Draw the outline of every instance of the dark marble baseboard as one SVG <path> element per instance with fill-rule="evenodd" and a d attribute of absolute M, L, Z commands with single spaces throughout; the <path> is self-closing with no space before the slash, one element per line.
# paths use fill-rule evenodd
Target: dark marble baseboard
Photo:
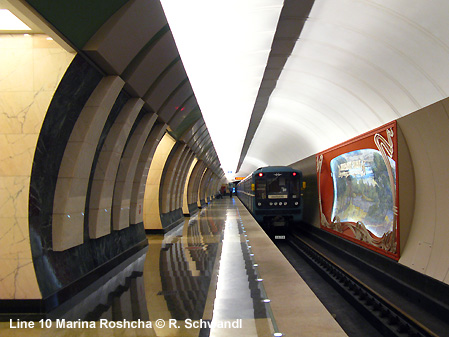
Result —
<path fill-rule="evenodd" d="M 190 216 L 194 215 L 194 214 L 198 213 L 199 209 L 197 203 L 195 202 L 196 203 L 189 204 L 188 207 L 189 212 Z"/>
<path fill-rule="evenodd" d="M 169 212 L 161 214 L 161 220 L 162 226 L 165 232 L 167 232 L 184 221 L 184 217 L 183 215 L 182 208 L 180 208 Z"/>
<path fill-rule="evenodd" d="M 104 279 L 112 277 L 110 274 L 116 273 L 118 268 L 122 268 L 131 260 L 135 259 L 135 256 L 140 256 L 146 252 L 148 244 L 146 239 L 86 274 L 81 278 L 75 281 L 51 295 L 43 299 L 29 300 L 0 300 L 0 321 L 9 321 L 10 319 L 31 320 L 39 320 L 47 317 L 48 313 L 64 305 L 69 301 L 99 287 L 103 283 Z"/>
<path fill-rule="evenodd" d="M 79 281 L 84 283 L 83 289 L 72 296 L 69 295 L 69 288 L 66 292 L 69 296 L 63 303 L 49 312 L 46 318 L 54 319 L 63 316 L 66 312 L 71 310 L 76 306 L 84 306 L 86 305 L 81 303 L 86 300 L 89 295 L 99 290 L 109 281 L 114 278 L 117 278 L 119 274 L 124 272 L 128 266 L 132 265 L 136 261 L 148 252 L 148 241 L 145 239 L 137 245 L 122 254 L 112 261 L 103 265 L 95 271 L 91 272 L 89 276 L 90 280 L 86 277 Z M 91 310 L 91 308 L 87 308 L 87 310 Z"/>
<path fill-rule="evenodd" d="M 163 228 L 161 229 L 145 229 L 145 233 L 148 234 L 153 234 L 155 235 L 160 234 L 164 234 L 168 232 L 174 228 L 178 226 L 185 221 L 185 220 L 184 216 L 182 212 L 182 208 L 175 210 L 168 213 L 162 214 L 161 215 L 161 221 Z"/>
<path fill-rule="evenodd" d="M 145 229 L 145 233 L 148 235 L 162 235 L 166 233 L 164 230 L 165 229 Z"/>
<path fill-rule="evenodd" d="M 33 320 L 38 320 L 44 318 L 43 311 L 43 301 L 38 299 L 31 300 L 0 300 L 0 322 L 10 321 L 10 319 L 15 320 L 24 320 L 28 321 Z"/>

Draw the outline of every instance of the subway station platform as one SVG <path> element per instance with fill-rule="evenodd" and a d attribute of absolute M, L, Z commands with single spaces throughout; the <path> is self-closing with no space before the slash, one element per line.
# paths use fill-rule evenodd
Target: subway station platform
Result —
<path fill-rule="evenodd" d="M 96 289 L 88 289 L 60 307 L 49 315 L 50 320 L 35 323 L 32 335 L 77 335 L 82 332 L 84 336 L 109 334 L 131 336 L 345 336 L 345 333 L 237 198 L 226 197 L 213 201 L 196 215 L 165 235 L 148 235 L 148 246 L 97 282 L 102 285 Z M 30 327 L 20 327 L 20 321 L 1 322 L 0 335 L 22 335 Z"/>

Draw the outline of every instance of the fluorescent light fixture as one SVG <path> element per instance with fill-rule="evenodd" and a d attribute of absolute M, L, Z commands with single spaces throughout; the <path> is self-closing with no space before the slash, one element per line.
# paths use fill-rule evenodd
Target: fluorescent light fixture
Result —
<path fill-rule="evenodd" d="M 221 1 L 199 0 L 162 0 L 162 4 L 184 65 L 223 169 L 228 179 L 234 177 L 254 105 L 260 85 L 283 4 L 283 0 L 237 0 Z"/>
<path fill-rule="evenodd" d="M 32 29 L 29 27 L 8 10 L 6 9 L 0 9 L 0 31 L 27 31 Z"/>

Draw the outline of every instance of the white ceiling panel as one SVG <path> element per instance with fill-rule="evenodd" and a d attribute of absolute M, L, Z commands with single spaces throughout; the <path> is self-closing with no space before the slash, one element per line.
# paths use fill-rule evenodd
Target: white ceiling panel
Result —
<path fill-rule="evenodd" d="M 268 105 L 241 167 L 240 175 L 246 174 L 257 168 L 259 162 L 270 165 L 287 165 L 300 160 L 447 97 L 449 92 L 449 2 L 444 0 L 436 1 L 391 1 L 317 0 L 291 55 L 287 61 L 269 101 Z"/>

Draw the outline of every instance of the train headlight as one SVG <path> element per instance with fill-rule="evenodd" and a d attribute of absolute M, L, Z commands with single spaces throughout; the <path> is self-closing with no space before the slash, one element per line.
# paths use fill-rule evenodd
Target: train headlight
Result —
<path fill-rule="evenodd" d="M 274 202 L 274 205 L 277 206 L 277 202 Z"/>
<path fill-rule="evenodd" d="M 261 202 L 258 202 L 258 206 L 261 206 L 262 205 Z"/>
<path fill-rule="evenodd" d="M 295 202 L 295 206 L 297 206 L 299 203 L 300 202 Z"/>
<path fill-rule="evenodd" d="M 287 202 L 284 202 L 284 206 L 288 205 L 287 204 Z"/>

